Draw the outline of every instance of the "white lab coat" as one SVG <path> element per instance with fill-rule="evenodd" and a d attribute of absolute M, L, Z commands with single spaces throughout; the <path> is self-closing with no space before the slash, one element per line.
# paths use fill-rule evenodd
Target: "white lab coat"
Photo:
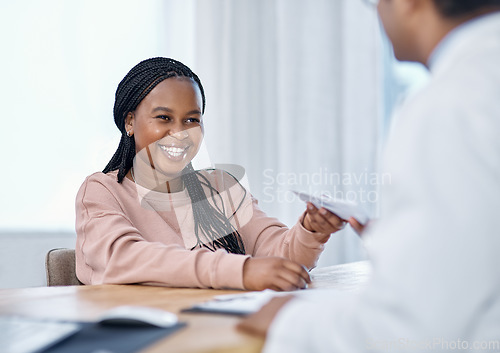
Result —
<path fill-rule="evenodd" d="M 396 352 L 455 351 L 465 348 L 472 352 L 500 352 L 500 59 L 500 13 L 495 13 L 469 22 L 456 29 L 442 41 L 433 55 L 431 66 L 431 79 L 427 86 L 400 109 L 393 135 L 387 145 L 384 170 L 392 174 L 392 183 L 382 190 L 383 209 L 382 218 L 369 232 L 373 275 L 366 288 L 358 294 L 332 291 L 313 301 L 297 299 L 286 305 L 273 322 L 264 349 L 265 353 L 324 352 Z"/>

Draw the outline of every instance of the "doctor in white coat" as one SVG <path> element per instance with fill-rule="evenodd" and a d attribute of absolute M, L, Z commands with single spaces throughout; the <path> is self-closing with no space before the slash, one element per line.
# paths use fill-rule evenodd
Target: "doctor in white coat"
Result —
<path fill-rule="evenodd" d="M 358 294 L 333 291 L 314 301 L 286 298 L 274 299 L 258 313 L 243 321 L 238 328 L 267 336 L 264 351 L 268 353 L 321 352 L 413 352 L 440 351 L 500 352 L 500 23 L 500 0 L 379 0 L 378 12 L 398 59 L 421 62 L 430 69 L 431 79 L 427 86 L 400 110 L 392 136 L 386 147 L 384 172 L 392 173 L 392 184 L 382 189 L 382 219 L 367 230 L 365 236 L 370 238 L 370 258 L 373 265 L 373 275 L 367 286 Z"/>

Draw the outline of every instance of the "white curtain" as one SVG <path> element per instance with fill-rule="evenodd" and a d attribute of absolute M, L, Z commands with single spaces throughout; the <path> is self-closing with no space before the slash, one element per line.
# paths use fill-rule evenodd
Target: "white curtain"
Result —
<path fill-rule="evenodd" d="M 262 209 L 289 225 L 294 224 L 306 206 L 289 191 L 327 192 L 362 203 L 376 216 L 377 186 L 383 181 L 376 174 L 381 128 L 381 68 L 380 32 L 375 9 L 360 0 L 197 0 L 194 8 L 196 29 L 194 55 L 194 68 L 204 83 L 207 99 L 205 139 L 213 162 L 238 164 L 245 167 L 252 194 L 258 198 Z M 361 243 L 351 230 L 347 228 L 332 237 L 318 265 L 323 266 L 362 259 L 364 255 Z"/>

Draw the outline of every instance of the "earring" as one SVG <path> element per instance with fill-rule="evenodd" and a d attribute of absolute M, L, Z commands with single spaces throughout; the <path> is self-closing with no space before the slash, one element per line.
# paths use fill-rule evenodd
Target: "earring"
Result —
<path fill-rule="evenodd" d="M 127 131 L 126 134 L 129 138 L 130 137 L 132 136 L 132 133 L 129 131 Z"/>

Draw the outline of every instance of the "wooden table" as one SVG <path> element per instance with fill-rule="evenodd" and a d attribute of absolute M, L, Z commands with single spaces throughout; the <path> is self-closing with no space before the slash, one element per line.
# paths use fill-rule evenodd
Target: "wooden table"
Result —
<path fill-rule="evenodd" d="M 209 300 L 216 295 L 242 293 L 242 291 L 174 288 L 158 287 L 138 285 L 98 285 L 92 286 L 42 287 L 19 289 L 0 289 L 0 315 L 20 315 L 28 317 L 46 318 L 64 320 L 93 321 L 103 312 L 113 307 L 121 305 L 140 305 L 164 309 L 178 314 L 180 320 L 188 323 L 187 327 L 148 347 L 143 353 L 178 352 L 183 353 L 194 352 L 247 353 L 260 352 L 264 343 L 262 339 L 237 331 L 234 327 L 242 318 L 226 315 L 182 313 L 180 311 L 197 303 Z M 366 261 L 346 264 L 317 269 L 311 272 L 313 282 L 310 288 L 335 288 L 341 290 L 350 290 L 359 287 L 368 277 L 371 268 Z"/>

